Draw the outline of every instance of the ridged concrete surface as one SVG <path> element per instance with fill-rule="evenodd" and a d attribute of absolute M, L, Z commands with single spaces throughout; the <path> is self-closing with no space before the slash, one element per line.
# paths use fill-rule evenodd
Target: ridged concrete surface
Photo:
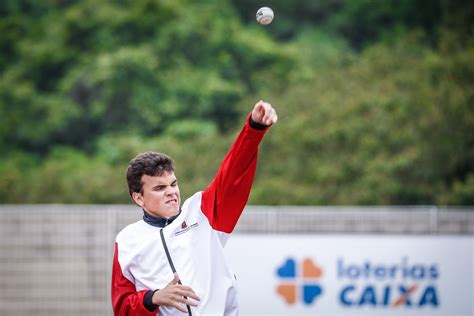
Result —
<path fill-rule="evenodd" d="M 27 315 L 112 315 L 110 304 L 110 275 L 115 235 L 126 225 L 141 218 L 141 210 L 134 206 L 114 205 L 2 205 L 0 209 L 0 315 L 20 316 Z M 248 206 L 236 229 L 236 233 L 258 233 L 373 234 L 474 234 L 474 208 L 397 207 L 282 207 Z"/>

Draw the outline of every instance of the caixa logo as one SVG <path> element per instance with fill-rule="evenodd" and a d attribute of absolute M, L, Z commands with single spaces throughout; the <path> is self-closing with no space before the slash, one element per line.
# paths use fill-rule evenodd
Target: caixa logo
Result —
<path fill-rule="evenodd" d="M 337 275 L 339 280 L 345 283 L 340 291 L 339 300 L 342 305 L 346 307 L 353 307 L 370 306 L 388 308 L 420 308 L 429 306 L 436 308 L 439 306 L 439 300 L 436 282 L 439 277 L 439 270 L 436 264 L 410 264 L 406 257 L 399 262 L 391 264 L 376 264 L 370 261 L 366 261 L 362 263 L 347 263 L 342 259 L 338 259 L 337 264 Z"/>
<path fill-rule="evenodd" d="M 319 296 L 323 294 L 323 289 L 320 284 L 320 279 L 323 273 L 322 269 L 309 258 L 305 258 L 303 261 L 298 261 L 293 258 L 289 258 L 277 268 L 276 273 L 279 278 L 279 283 L 276 288 L 277 293 L 281 296 L 286 303 L 290 305 L 294 304 L 299 301 L 306 305 L 310 305 L 317 301 Z"/>

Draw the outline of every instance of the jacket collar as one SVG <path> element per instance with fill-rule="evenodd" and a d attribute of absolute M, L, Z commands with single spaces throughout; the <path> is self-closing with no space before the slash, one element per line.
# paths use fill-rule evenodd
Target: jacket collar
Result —
<path fill-rule="evenodd" d="M 181 212 L 181 208 L 178 214 L 167 219 L 163 217 L 159 216 L 154 216 L 150 214 L 144 210 L 142 211 L 144 212 L 143 219 L 147 224 L 157 227 L 162 228 L 173 222 L 180 214 Z"/>

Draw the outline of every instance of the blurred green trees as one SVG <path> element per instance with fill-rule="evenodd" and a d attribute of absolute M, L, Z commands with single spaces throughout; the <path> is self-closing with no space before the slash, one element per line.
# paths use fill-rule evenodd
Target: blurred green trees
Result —
<path fill-rule="evenodd" d="M 277 107 L 281 119 L 264 142 L 251 200 L 252 204 L 436 204 L 473 205 L 474 198 L 474 5 L 443 0 L 387 1 L 344 0 L 312 1 L 270 1 L 265 4 L 275 9 L 275 22 L 264 28 L 255 22 L 254 15 L 260 4 L 253 0 L 231 1 L 141 0 L 99 1 L 60 1 L 4 0 L 0 5 L 0 203 L 125 203 L 129 201 L 125 179 L 128 161 L 141 151 L 163 151 L 175 158 L 182 192 L 185 197 L 208 184 L 250 109 L 258 99 L 266 99 Z"/>

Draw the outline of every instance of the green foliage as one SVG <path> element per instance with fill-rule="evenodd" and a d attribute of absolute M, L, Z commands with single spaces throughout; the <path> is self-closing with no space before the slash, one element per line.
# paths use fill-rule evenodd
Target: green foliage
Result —
<path fill-rule="evenodd" d="M 460 180 L 456 181 L 453 185 L 451 190 L 447 192 L 442 196 L 439 197 L 439 202 L 446 205 L 474 205 L 474 176 L 471 172 L 464 181 Z"/>
<path fill-rule="evenodd" d="M 468 57 L 469 51 L 464 51 L 448 56 L 437 54 L 422 45 L 419 35 L 414 34 L 405 37 L 395 45 L 373 45 L 350 64 L 337 68 L 333 64 L 316 66 L 312 80 L 306 79 L 292 84 L 291 89 L 276 97 L 280 104 L 291 105 L 280 108 L 280 123 L 270 136 L 269 160 L 261 164 L 261 173 L 273 177 L 259 179 L 252 201 L 269 204 L 285 204 L 289 202 L 300 204 L 427 204 L 448 202 L 448 197 L 441 198 L 453 185 L 458 192 L 469 192 L 467 188 L 461 189 L 465 178 L 473 169 L 472 161 L 473 137 L 468 131 L 473 130 L 472 121 L 474 117 L 471 88 L 467 81 L 472 81 L 472 57 Z M 463 203 L 468 200 L 454 197 L 448 203 Z M 451 74 L 454 69 L 463 70 L 459 73 Z M 283 187 L 274 183 L 287 183 Z M 341 55 L 341 61 L 347 58 Z M 275 158 L 279 163 L 272 163 Z"/>
<path fill-rule="evenodd" d="M 152 150 L 165 152 L 174 157 L 183 197 L 205 188 L 216 172 L 219 164 L 255 102 L 263 98 L 276 106 L 280 119 L 262 144 L 259 167 L 250 202 L 257 204 L 442 204 L 465 205 L 474 203 L 474 116 L 472 84 L 474 80 L 474 4 L 454 4 L 444 0 L 332 1 L 276 0 L 265 3 L 276 11 L 275 22 L 264 28 L 255 22 L 255 12 L 262 4 L 254 0 L 231 1 L 146 0 L 94 1 L 6 1 L 0 5 L 0 203 L 130 203 L 124 177 L 128 162 L 140 152 Z"/>

